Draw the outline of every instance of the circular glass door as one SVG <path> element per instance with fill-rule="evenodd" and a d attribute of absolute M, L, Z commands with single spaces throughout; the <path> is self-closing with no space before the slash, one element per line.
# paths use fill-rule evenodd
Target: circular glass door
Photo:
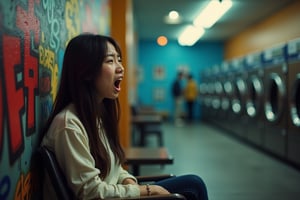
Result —
<path fill-rule="evenodd" d="M 256 117 L 261 109 L 261 102 L 263 91 L 262 81 L 256 76 L 254 75 L 250 77 L 250 79 L 248 89 L 249 96 L 246 102 L 246 111 L 249 117 Z"/>
<path fill-rule="evenodd" d="M 292 121 L 295 126 L 300 127 L 300 74 L 297 74 L 296 79 L 292 87 L 291 96 L 291 108 L 290 113 Z"/>
<path fill-rule="evenodd" d="M 234 113 L 239 114 L 240 114 L 242 110 L 242 106 L 243 98 L 246 92 L 246 85 L 244 81 L 240 78 L 238 78 L 235 83 L 234 96 L 232 102 L 232 109 Z"/>
<path fill-rule="evenodd" d="M 284 99 L 286 92 L 284 83 L 279 75 L 275 73 L 271 73 L 268 77 L 267 82 L 266 98 L 265 107 L 265 116 L 268 121 L 272 122 L 276 122 L 280 117 L 283 111 L 284 107 Z"/>
<path fill-rule="evenodd" d="M 223 90 L 221 82 L 218 81 L 214 83 L 214 89 L 215 93 L 213 101 L 213 108 L 218 109 L 220 108 L 221 104 L 221 98 L 223 91 Z"/>

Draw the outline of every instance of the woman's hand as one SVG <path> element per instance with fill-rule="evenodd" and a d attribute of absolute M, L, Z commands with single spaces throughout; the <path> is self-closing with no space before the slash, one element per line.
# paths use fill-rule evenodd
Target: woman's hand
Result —
<path fill-rule="evenodd" d="M 140 187 L 140 195 L 143 196 L 160 195 L 169 194 L 171 193 L 164 188 L 158 185 L 148 185 L 149 191 L 147 189 L 147 185 L 142 185 L 138 186 Z"/>
<path fill-rule="evenodd" d="M 156 195 L 170 194 L 171 193 L 164 188 L 160 186 L 156 185 L 148 185 L 149 190 L 148 192 L 147 185 L 139 185 L 140 190 L 140 194 L 141 196 Z M 125 180 L 121 183 L 125 185 L 130 184 L 135 184 L 135 185 L 137 184 L 133 179 L 129 178 L 125 179 L 123 179 Z"/>

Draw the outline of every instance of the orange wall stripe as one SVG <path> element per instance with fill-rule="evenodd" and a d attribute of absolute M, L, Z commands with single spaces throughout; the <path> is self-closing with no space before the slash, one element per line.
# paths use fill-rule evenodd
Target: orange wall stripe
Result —
<path fill-rule="evenodd" d="M 253 26 L 236 36 L 229 40 L 225 44 L 225 58 L 226 60 L 245 55 L 252 52 L 259 51 L 274 45 L 286 42 L 286 41 L 300 37 L 300 1 L 294 1 L 275 14 Z"/>

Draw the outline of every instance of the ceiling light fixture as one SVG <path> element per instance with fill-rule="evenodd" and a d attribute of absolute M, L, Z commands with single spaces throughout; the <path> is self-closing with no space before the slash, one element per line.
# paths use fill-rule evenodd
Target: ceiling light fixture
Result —
<path fill-rule="evenodd" d="M 191 46 L 204 35 L 205 31 L 204 27 L 205 28 L 209 28 L 213 26 L 232 6 L 232 1 L 230 0 L 210 0 L 208 4 L 195 19 L 193 22 L 193 27 L 192 25 L 188 25 L 188 26 L 182 33 L 179 37 L 178 39 L 178 43 L 183 46 Z"/>
<path fill-rule="evenodd" d="M 192 25 L 189 25 L 182 33 L 179 38 L 178 41 L 180 45 L 185 46 L 192 46 L 205 32 L 205 30 L 201 27 L 196 27 Z"/>
<path fill-rule="evenodd" d="M 174 10 L 173 10 L 169 12 L 167 16 L 164 17 L 164 19 L 165 23 L 170 24 L 179 24 L 181 22 L 181 18 L 178 12 Z"/>
<path fill-rule="evenodd" d="M 168 39 L 164 36 L 159 36 L 157 39 L 157 44 L 161 46 L 163 46 L 167 45 L 168 41 Z"/>
<path fill-rule="evenodd" d="M 173 11 L 170 11 L 168 15 L 170 19 L 175 20 L 179 18 L 179 15 L 177 11 L 171 10 Z"/>
<path fill-rule="evenodd" d="M 200 26 L 205 28 L 209 28 L 213 26 L 216 22 L 217 21 L 230 9 L 232 5 L 232 1 L 230 0 L 211 0 L 198 16 L 197 16 L 193 22 L 195 26 Z"/>

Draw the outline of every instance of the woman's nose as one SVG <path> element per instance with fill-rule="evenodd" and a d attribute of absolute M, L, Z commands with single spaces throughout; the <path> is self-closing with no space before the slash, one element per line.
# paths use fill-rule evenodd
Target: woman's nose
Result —
<path fill-rule="evenodd" d="M 117 69 L 116 69 L 118 73 L 123 73 L 124 72 L 124 68 L 122 64 L 118 64 L 118 65 Z"/>

